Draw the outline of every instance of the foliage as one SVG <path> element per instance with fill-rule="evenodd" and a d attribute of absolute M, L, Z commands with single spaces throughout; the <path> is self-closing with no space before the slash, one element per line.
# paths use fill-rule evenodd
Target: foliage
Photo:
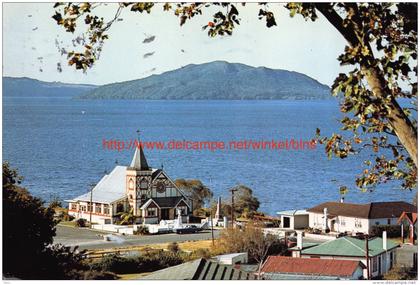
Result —
<path fill-rule="evenodd" d="M 59 213 L 57 217 L 60 222 L 63 221 L 72 221 L 76 218 L 74 216 L 70 215 L 69 215 L 67 211 L 63 211 Z"/>
<path fill-rule="evenodd" d="M 145 235 L 149 233 L 148 228 L 147 226 L 139 225 L 137 226 L 137 230 L 134 231 L 134 234 L 137 235 Z"/>
<path fill-rule="evenodd" d="M 238 185 L 234 187 L 230 190 L 234 190 L 234 209 L 235 217 L 243 216 L 245 217 L 249 217 L 259 209 L 260 203 L 258 199 L 254 196 L 253 195 L 253 191 L 248 187 L 244 185 Z"/>
<path fill-rule="evenodd" d="M 382 237 L 383 230 L 387 232 L 387 237 L 392 238 L 396 238 L 401 237 L 401 226 L 399 225 L 376 225 L 372 226 L 372 231 L 371 235 L 379 237 Z M 408 230 L 409 232 L 408 226 L 405 226 L 404 229 L 404 236 L 406 237 L 408 234 Z"/>
<path fill-rule="evenodd" d="M 417 273 L 410 268 L 402 266 L 403 267 L 397 266 L 395 266 L 387 273 L 383 276 L 383 279 L 386 280 L 417 280 Z"/>
<path fill-rule="evenodd" d="M 318 142 L 325 145 L 325 150 L 329 157 L 335 156 L 341 158 L 360 153 L 365 149 L 370 149 L 374 157 L 363 162 L 365 166 L 362 172 L 356 179 L 356 184 L 362 191 L 373 190 L 377 184 L 395 180 L 401 181 L 402 188 L 413 189 L 417 186 L 417 30 L 417 3 L 332 3 L 298 4 L 290 3 L 286 6 L 292 14 L 297 13 L 308 19 L 315 20 L 318 12 L 324 15 L 329 22 L 341 33 L 348 43 L 343 53 L 338 59 L 341 65 L 353 66 L 353 70 L 345 74 L 339 74 L 332 87 L 334 96 L 341 96 L 340 110 L 348 115 L 341 120 L 343 130 L 352 133 L 349 137 L 335 133 L 330 137 L 321 137 L 319 128 L 317 132 Z"/>
<path fill-rule="evenodd" d="M 277 254 L 283 254 L 286 249 L 284 244 L 280 243 L 276 237 L 270 234 L 265 234 L 258 225 L 248 224 L 243 229 L 235 228 L 229 228 L 221 231 L 217 246 L 223 253 L 248 252 L 250 260 L 261 264 L 265 259 L 269 253 L 274 255 Z"/>
<path fill-rule="evenodd" d="M 210 201 L 210 200 L 213 196 L 213 195 L 212 191 L 199 180 L 194 179 L 190 180 L 181 179 L 177 179 L 175 182 L 176 186 L 182 190 L 188 196 L 192 199 L 193 203 L 193 211 L 201 208 Z"/>
<path fill-rule="evenodd" d="M 87 220 L 83 218 L 80 218 L 75 221 L 75 226 L 78 227 L 86 227 L 87 225 Z"/>
<path fill-rule="evenodd" d="M 185 258 L 182 253 L 178 252 L 176 253 L 168 251 L 158 251 L 160 252 L 147 253 L 134 257 L 122 257 L 118 255 L 110 255 L 105 257 L 100 261 L 91 264 L 91 269 L 99 271 L 108 271 L 120 274 L 138 273 L 154 271 L 173 266 L 180 264 L 184 262 Z"/>
<path fill-rule="evenodd" d="M 334 96 L 341 97 L 340 110 L 347 115 L 341 121 L 343 131 L 350 131 L 350 136 L 334 133 L 330 136 L 321 136 L 320 129 L 316 130 L 317 142 L 325 145 L 325 151 L 328 157 L 336 156 L 342 159 L 369 149 L 373 152 L 372 158 L 365 161 L 361 174 L 356 179 L 356 185 L 363 191 L 372 191 L 377 184 L 395 180 L 399 180 L 403 189 L 414 189 L 417 184 L 417 48 L 417 3 L 289 3 L 284 6 L 290 11 L 291 18 L 298 13 L 307 20 L 315 21 L 321 13 L 329 23 L 337 29 L 347 42 L 343 54 L 338 57 L 340 64 L 354 67 L 348 74 L 340 73 L 332 86 Z M 60 51 L 69 58 L 69 64 L 85 71 L 92 66 L 99 57 L 104 41 L 108 39 L 107 31 L 119 17 L 122 9 L 129 9 L 135 12 L 145 12 L 150 13 L 153 3 L 119 3 L 114 18 L 106 22 L 91 12 L 101 4 L 90 4 L 56 3 L 54 20 L 68 32 L 75 32 L 77 19 L 86 24 L 86 37 L 77 37 L 77 42 L 82 50 L 78 52 Z M 240 24 L 239 11 L 236 3 L 183 3 L 171 4 L 167 3 L 162 6 L 165 11 L 171 11 L 179 18 L 181 27 L 189 19 L 202 14 L 202 10 L 210 6 L 221 7 L 203 28 L 211 37 L 229 35 L 233 33 L 234 28 Z M 267 3 L 261 3 L 257 18 L 265 21 L 268 28 L 276 26 L 275 16 Z"/>
<path fill-rule="evenodd" d="M 170 252 L 175 253 L 179 252 L 180 250 L 178 243 L 174 242 L 173 242 L 169 244 L 168 244 L 167 248 Z"/>
<path fill-rule="evenodd" d="M 190 259 L 196 259 L 203 258 L 207 259 L 211 258 L 212 254 L 209 249 L 204 248 L 200 248 L 192 252 Z"/>
<path fill-rule="evenodd" d="M 22 180 L 16 169 L 12 169 L 6 161 L 3 164 L 3 270 L 4 276 L 25 279 L 84 279 L 90 275 L 86 275 L 87 266 L 83 264 L 84 256 L 84 251 L 79 251 L 77 247 L 73 249 L 60 245 L 52 245 L 53 239 L 55 232 L 56 221 L 54 221 L 54 211 L 51 207 L 45 208 L 43 205 L 43 201 L 30 195 L 28 191 L 18 185 Z M 97 272 L 91 272 L 97 277 L 110 278 L 111 276 Z"/>
<path fill-rule="evenodd" d="M 62 208 L 62 204 L 60 199 L 58 195 L 53 195 L 52 197 L 51 195 L 50 201 L 48 207 L 52 208 L 53 209 L 58 208 Z"/>
<path fill-rule="evenodd" d="M 119 225 L 132 225 L 134 222 L 135 221 L 134 210 L 131 208 L 130 210 L 125 212 L 120 212 L 116 214 L 120 216 L 120 218 L 118 222 Z"/>
<path fill-rule="evenodd" d="M 41 200 L 31 196 L 27 190 L 18 186 L 22 180 L 16 169 L 12 169 L 6 161 L 3 164 L 3 261 L 3 273 L 20 278 L 30 278 L 37 275 L 36 268 L 39 268 L 39 259 L 44 253 L 46 246 L 52 243 L 55 235 L 55 223 L 53 219 L 54 211 L 50 208 L 45 208 Z M 38 273 L 43 275 L 43 272 Z"/>

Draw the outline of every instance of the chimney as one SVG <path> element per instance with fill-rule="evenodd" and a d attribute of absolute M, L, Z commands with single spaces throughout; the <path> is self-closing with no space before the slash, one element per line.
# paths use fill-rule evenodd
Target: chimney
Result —
<path fill-rule="evenodd" d="M 387 232 L 385 231 L 384 230 L 382 234 L 383 244 L 383 249 L 386 250 L 387 250 Z"/>
<path fill-rule="evenodd" d="M 323 219 L 323 231 L 325 232 L 328 228 L 328 220 L 327 215 L 328 217 L 328 212 L 327 208 L 324 208 L 323 211 L 324 214 Z"/>
<path fill-rule="evenodd" d="M 299 250 L 300 248 L 300 251 L 303 247 L 302 233 L 301 231 L 297 231 L 297 246 Z"/>
<path fill-rule="evenodd" d="M 344 203 L 344 197 L 341 197 L 340 202 L 340 203 Z"/>

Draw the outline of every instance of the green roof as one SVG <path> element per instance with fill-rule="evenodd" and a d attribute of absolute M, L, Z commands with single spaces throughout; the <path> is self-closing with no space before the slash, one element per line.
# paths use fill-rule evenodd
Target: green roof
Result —
<path fill-rule="evenodd" d="M 320 243 L 304 242 L 302 244 L 302 249 L 305 249 L 319 245 Z M 289 248 L 289 250 L 294 251 L 302 250 L 300 249 L 296 246 L 295 246 L 291 248 Z"/>
<path fill-rule="evenodd" d="M 305 255 L 318 255 L 339 256 L 343 256 L 366 257 L 365 244 L 365 240 L 352 237 L 342 237 L 337 239 L 330 241 L 324 243 L 304 250 L 303 249 L 301 253 Z M 369 240 L 368 244 L 369 248 L 369 256 L 374 257 L 386 251 L 383 248 L 383 239 L 378 237 L 373 239 Z M 399 245 L 393 241 L 387 240 L 387 250 L 393 249 Z"/>

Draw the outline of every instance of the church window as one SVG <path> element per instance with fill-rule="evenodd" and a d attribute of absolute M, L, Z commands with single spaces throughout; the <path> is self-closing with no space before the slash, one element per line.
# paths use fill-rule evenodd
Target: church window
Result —
<path fill-rule="evenodd" d="M 134 183 L 133 179 L 130 178 L 129 183 L 129 189 L 132 190 L 134 189 Z"/>
<path fill-rule="evenodd" d="M 148 208 L 147 211 L 147 217 L 156 217 L 157 215 L 157 208 Z"/>
<path fill-rule="evenodd" d="M 87 209 L 88 212 L 92 212 L 92 206 L 89 202 L 88 204 Z"/>
<path fill-rule="evenodd" d="M 147 190 L 148 188 L 148 184 L 146 180 L 144 178 L 142 181 L 141 179 L 140 185 L 140 189 L 143 190 Z"/>
<path fill-rule="evenodd" d="M 101 204 L 95 204 L 95 212 L 97 213 L 101 213 L 102 212 L 101 209 Z"/>
<path fill-rule="evenodd" d="M 104 214 L 110 215 L 109 214 L 110 212 L 109 205 L 104 205 Z"/>
<path fill-rule="evenodd" d="M 85 205 L 81 205 L 80 208 L 81 211 L 85 212 L 86 210 L 86 206 Z"/>
<path fill-rule="evenodd" d="M 118 202 L 117 206 L 116 210 L 117 208 L 117 213 L 125 211 L 124 210 L 124 205 L 120 203 L 119 204 Z"/>

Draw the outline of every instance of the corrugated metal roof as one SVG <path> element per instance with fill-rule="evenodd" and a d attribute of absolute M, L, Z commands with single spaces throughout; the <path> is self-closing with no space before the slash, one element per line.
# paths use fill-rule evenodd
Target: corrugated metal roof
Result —
<path fill-rule="evenodd" d="M 320 245 L 309 248 L 302 251 L 301 254 L 306 255 L 317 255 L 340 256 L 344 256 L 365 257 L 366 253 L 365 248 L 365 240 L 363 240 L 351 237 L 342 237 L 337 239 L 320 244 Z M 376 256 L 384 252 L 383 245 L 383 239 L 378 237 L 373 239 L 369 240 L 368 244 L 369 248 L 369 254 L 371 257 Z M 399 245 L 393 242 L 394 241 L 387 240 L 387 250 L 393 249 Z"/>
<path fill-rule="evenodd" d="M 150 280 L 253 280 L 257 277 L 254 274 L 245 272 L 237 269 L 230 265 L 219 264 L 215 262 L 208 260 L 202 258 L 189 262 L 157 271 L 139 279 Z"/>
<path fill-rule="evenodd" d="M 309 213 L 305 210 L 287 210 L 285 211 L 281 211 L 276 213 L 279 215 L 286 215 L 290 216 L 301 215 L 309 215 Z"/>
<path fill-rule="evenodd" d="M 125 198 L 126 194 L 126 180 L 126 166 L 116 166 L 109 174 L 104 176 L 92 190 L 92 201 L 100 203 L 111 203 L 118 200 Z M 90 191 L 73 199 L 75 201 L 90 201 Z"/>
<path fill-rule="evenodd" d="M 285 273 L 313 275 L 328 276 L 349 277 L 353 275 L 357 268 L 362 266 L 359 261 L 346 260 L 326 259 L 297 258 L 282 256 L 269 256 L 263 266 L 260 272 L 267 273 Z"/>

